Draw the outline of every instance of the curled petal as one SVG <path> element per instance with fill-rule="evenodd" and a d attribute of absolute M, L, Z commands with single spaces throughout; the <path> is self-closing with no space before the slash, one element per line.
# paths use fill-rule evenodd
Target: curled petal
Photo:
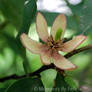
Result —
<path fill-rule="evenodd" d="M 45 41 L 46 42 L 48 38 L 49 35 L 48 32 L 47 24 L 45 19 L 40 12 L 39 14 L 38 12 L 36 19 L 36 29 L 39 36 L 41 40 Z"/>
<path fill-rule="evenodd" d="M 80 35 L 73 38 L 73 39 L 65 43 L 64 44 L 61 50 L 61 51 L 66 52 L 70 52 L 76 49 L 86 38 L 86 36 Z"/>
<path fill-rule="evenodd" d="M 66 59 L 66 58 L 59 54 L 55 54 L 53 57 L 54 63 L 56 67 L 61 69 L 64 70 L 73 70 L 77 68 L 76 66 Z"/>
<path fill-rule="evenodd" d="M 58 15 L 54 22 L 52 26 L 51 33 L 51 34 L 55 40 L 56 33 L 58 29 L 62 29 L 63 33 L 62 31 L 62 35 L 61 38 L 63 38 L 65 32 L 66 24 L 66 18 L 64 14 L 60 14 L 59 17 Z"/>
<path fill-rule="evenodd" d="M 42 44 L 33 40 L 30 38 L 24 33 L 20 36 L 20 39 L 25 48 L 27 48 L 30 52 L 38 54 L 41 52 L 41 46 Z"/>

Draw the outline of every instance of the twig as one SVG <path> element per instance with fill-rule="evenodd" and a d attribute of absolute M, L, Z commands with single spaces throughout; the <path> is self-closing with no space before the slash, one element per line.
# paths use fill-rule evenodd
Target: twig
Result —
<path fill-rule="evenodd" d="M 48 69 L 53 68 L 54 68 L 54 65 L 52 64 L 48 66 L 43 66 L 38 70 L 34 72 L 29 74 L 29 76 L 39 76 L 40 72 L 41 72 Z M 19 79 L 27 77 L 26 75 L 21 76 L 17 76 L 15 73 L 14 75 L 2 78 L 0 78 L 0 82 L 4 82 L 6 80 L 15 79 Z"/>
<path fill-rule="evenodd" d="M 82 47 L 69 53 L 64 56 L 64 57 L 69 58 L 76 54 L 81 53 L 79 52 L 85 51 L 91 49 L 92 49 L 92 45 L 88 45 L 83 47 Z"/>
<path fill-rule="evenodd" d="M 87 45 L 87 46 L 80 48 L 69 53 L 64 56 L 64 57 L 69 58 L 76 54 L 81 53 L 79 52 L 85 51 L 91 49 L 92 49 L 92 45 Z M 39 76 L 40 73 L 45 70 L 53 68 L 57 68 L 52 64 L 48 66 L 43 66 L 38 70 L 34 72 L 29 74 L 29 76 Z M 6 80 L 14 79 L 18 79 L 25 78 L 27 76 L 25 75 L 21 76 L 13 75 L 12 76 L 1 78 L 0 77 L 0 82 L 4 82 Z"/>

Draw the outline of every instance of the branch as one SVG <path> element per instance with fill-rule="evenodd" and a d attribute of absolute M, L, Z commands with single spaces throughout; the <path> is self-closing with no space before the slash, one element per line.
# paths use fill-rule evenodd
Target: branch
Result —
<path fill-rule="evenodd" d="M 88 45 L 83 47 L 82 47 L 69 53 L 64 56 L 64 57 L 69 58 L 73 56 L 74 55 L 87 50 L 92 49 L 92 45 Z"/>
<path fill-rule="evenodd" d="M 73 51 L 65 55 L 64 57 L 69 58 L 73 56 L 74 55 L 87 50 L 92 49 L 92 45 L 89 45 L 85 46 L 76 50 Z M 47 66 L 43 66 L 38 70 L 34 72 L 29 74 L 29 76 L 40 76 L 40 73 L 45 70 L 53 68 L 53 69 L 56 68 L 52 63 L 51 65 Z M 19 79 L 27 77 L 26 75 L 20 76 L 18 76 L 14 74 L 14 75 L 7 77 L 2 78 L 1 77 L 0 82 L 4 82 L 6 80 L 15 79 Z"/>
<path fill-rule="evenodd" d="M 48 66 L 43 66 L 38 70 L 34 72 L 29 74 L 29 76 L 39 76 L 40 72 L 41 72 L 48 69 L 54 68 L 54 65 L 52 64 Z M 14 75 L 2 78 L 0 78 L 0 82 L 4 82 L 6 80 L 15 79 L 19 79 L 27 77 L 27 75 L 19 76 L 18 77 L 15 73 Z"/>

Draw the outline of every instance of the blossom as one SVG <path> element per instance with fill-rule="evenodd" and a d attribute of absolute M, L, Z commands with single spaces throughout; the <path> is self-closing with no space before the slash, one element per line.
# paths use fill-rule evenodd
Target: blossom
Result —
<path fill-rule="evenodd" d="M 66 18 L 64 14 L 61 14 L 57 16 L 52 26 L 50 34 L 48 33 L 47 24 L 45 19 L 42 14 L 38 12 L 37 14 L 36 21 L 36 29 L 38 34 L 40 38 L 44 43 L 36 42 L 38 41 L 33 40 L 25 34 L 26 33 L 21 34 L 20 39 L 25 48 L 26 48 L 31 52 L 37 54 L 39 54 L 42 62 L 45 65 L 50 65 L 52 63 L 58 68 L 64 70 L 73 70 L 77 68 L 78 67 L 70 62 L 70 61 L 60 54 L 59 55 L 59 51 L 66 52 L 70 52 L 76 49 L 86 38 L 86 36 L 82 35 L 80 35 L 73 37 L 73 39 L 66 42 L 63 42 L 64 34 L 65 34 L 66 22 Z M 62 29 L 62 36 L 61 34 L 60 39 L 56 40 L 55 39 L 56 34 L 59 29 Z"/>

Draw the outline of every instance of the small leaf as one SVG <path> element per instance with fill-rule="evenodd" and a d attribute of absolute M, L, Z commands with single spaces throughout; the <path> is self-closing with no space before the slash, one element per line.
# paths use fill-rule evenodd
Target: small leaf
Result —
<path fill-rule="evenodd" d="M 55 79 L 57 74 L 56 70 L 52 69 L 49 69 L 41 73 L 41 79 L 45 88 L 45 92 L 52 92 L 52 89 L 54 82 Z"/>
<path fill-rule="evenodd" d="M 62 34 L 63 30 L 61 28 L 57 30 L 55 37 L 55 41 L 60 40 L 60 38 Z"/>

